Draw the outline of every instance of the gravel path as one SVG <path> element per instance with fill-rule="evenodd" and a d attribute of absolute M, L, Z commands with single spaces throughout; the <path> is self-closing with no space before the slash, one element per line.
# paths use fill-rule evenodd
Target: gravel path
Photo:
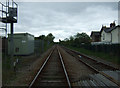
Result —
<path fill-rule="evenodd" d="M 5 85 L 8 86 L 28 86 L 34 77 L 41 66 L 42 64 L 45 60 L 49 53 L 52 48 L 54 48 L 54 46 L 46 52 L 39 58 L 35 59 L 35 58 L 30 59 L 30 58 L 26 58 L 26 59 L 24 58 L 25 59 L 27 64 L 21 68 L 17 70 L 16 77 L 17 78 L 13 80 L 8 84 Z M 76 82 L 80 80 L 84 80 L 89 79 L 89 76 L 90 74 L 94 74 L 93 70 L 90 69 L 85 65 L 69 54 L 63 49 L 61 47 L 57 47 L 59 48 L 62 55 L 63 59 L 65 63 L 66 68 L 68 72 L 68 74 L 72 83 Z M 32 60 L 28 62 L 30 63 L 27 63 L 27 59 L 29 60 L 29 59 Z"/>
<path fill-rule="evenodd" d="M 66 51 L 59 47 L 61 53 L 63 57 L 65 65 L 67 69 L 71 82 L 76 82 L 76 81 L 89 79 L 89 76 L 90 74 L 94 74 L 95 73 L 86 66 L 75 58 L 66 52 Z"/>
<path fill-rule="evenodd" d="M 24 66 L 23 64 L 23 67 L 17 69 L 16 76 L 14 80 L 11 80 L 11 82 L 7 84 L 4 85 L 7 86 L 28 86 L 36 74 L 42 64 L 42 63 L 46 58 L 48 55 L 50 51 L 53 47 L 51 48 L 40 57 L 38 58 L 32 57 L 31 59 L 30 57 L 28 58 L 26 57 L 22 59 L 25 59 L 26 62 Z M 28 60 L 28 64 L 27 62 Z"/>

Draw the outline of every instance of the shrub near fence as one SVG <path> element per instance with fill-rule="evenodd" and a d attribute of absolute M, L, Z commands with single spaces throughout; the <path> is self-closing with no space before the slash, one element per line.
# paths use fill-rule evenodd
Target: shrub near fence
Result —
<path fill-rule="evenodd" d="M 35 54 L 38 55 L 42 54 L 44 52 L 53 45 L 53 42 L 46 41 L 38 39 L 34 41 L 34 46 L 35 44 L 34 48 Z"/>
<path fill-rule="evenodd" d="M 80 45 L 80 47 L 82 47 L 88 50 L 90 50 L 94 52 L 102 52 L 107 53 L 111 55 L 114 55 L 120 57 L 120 44 L 104 44 L 96 45 L 86 44 L 88 45 L 84 44 L 86 45 Z"/>

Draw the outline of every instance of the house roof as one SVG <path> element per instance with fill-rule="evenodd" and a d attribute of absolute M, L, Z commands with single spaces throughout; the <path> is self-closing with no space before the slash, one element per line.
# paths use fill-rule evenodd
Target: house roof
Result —
<path fill-rule="evenodd" d="M 14 35 L 29 35 L 34 37 L 35 36 L 29 33 L 14 33 Z M 10 35 L 12 34 L 8 34 L 8 36 Z"/>
<path fill-rule="evenodd" d="M 90 36 L 95 35 L 100 35 L 100 31 L 92 31 Z"/>
<path fill-rule="evenodd" d="M 110 33 L 110 32 L 118 27 L 120 27 L 120 25 L 112 27 L 102 27 L 100 33 L 104 30 L 106 33 Z"/>

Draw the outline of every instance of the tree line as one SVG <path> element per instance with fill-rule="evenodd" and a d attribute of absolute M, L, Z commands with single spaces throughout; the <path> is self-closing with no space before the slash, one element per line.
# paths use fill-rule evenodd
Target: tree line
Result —
<path fill-rule="evenodd" d="M 35 40 L 39 40 L 48 41 L 51 43 L 55 42 L 53 41 L 55 37 L 54 37 L 52 33 L 49 33 L 47 36 L 43 35 L 38 36 L 40 37 L 35 37 Z"/>
<path fill-rule="evenodd" d="M 90 44 L 91 40 L 89 36 L 90 35 L 85 34 L 87 33 L 81 32 L 83 33 L 78 33 L 74 35 L 69 37 L 70 38 L 66 38 L 63 40 L 61 41 L 59 38 L 59 44 L 72 46 L 77 47 L 81 46 L 79 45 Z"/>
<path fill-rule="evenodd" d="M 68 37 L 70 38 L 65 38 L 64 40 L 60 40 L 59 38 L 59 44 L 65 45 L 76 46 L 74 47 L 79 47 L 80 45 L 89 44 L 91 43 L 91 39 L 90 39 L 89 35 L 85 34 L 87 33 L 81 32 L 83 33 L 76 33 L 75 35 Z M 49 33 L 47 36 L 43 35 L 38 36 L 40 37 L 35 37 L 35 40 L 41 40 L 49 42 L 48 41 L 51 43 L 54 43 L 55 35 L 54 37 L 52 33 Z"/>

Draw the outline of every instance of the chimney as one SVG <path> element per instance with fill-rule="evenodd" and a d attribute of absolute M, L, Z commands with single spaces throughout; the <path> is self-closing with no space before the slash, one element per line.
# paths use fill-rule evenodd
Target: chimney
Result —
<path fill-rule="evenodd" d="M 116 26 L 115 21 L 109 25 L 111 26 L 109 27 L 112 27 Z"/>

